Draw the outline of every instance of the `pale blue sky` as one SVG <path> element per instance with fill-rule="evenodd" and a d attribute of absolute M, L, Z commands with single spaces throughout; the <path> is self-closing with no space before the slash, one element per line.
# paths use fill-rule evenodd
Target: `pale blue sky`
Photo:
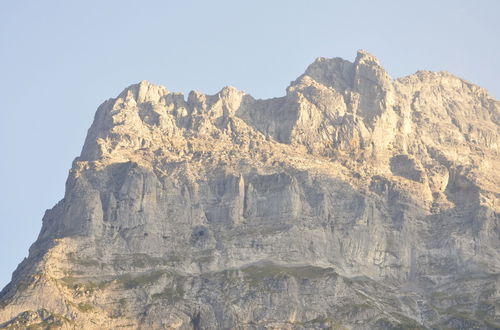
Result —
<path fill-rule="evenodd" d="M 5 0 L 0 3 L 0 148 L 1 152 L 0 175 L 2 186 L 0 190 L 0 287 L 4 286 L 38 234 L 43 213 L 63 197 L 65 180 L 72 161 L 79 154 L 96 109 L 105 99 L 115 96 L 128 85 L 143 80 L 164 85 L 171 91 L 187 92 L 192 89 L 214 94 L 225 85 L 232 85 L 259 98 L 282 96 L 289 82 L 299 76 L 316 57 L 342 57 L 352 61 L 358 49 L 365 49 L 377 56 L 393 78 L 410 74 L 420 69 L 446 70 L 488 89 L 497 99 L 500 95 L 500 0 L 369 1 L 134 1 L 48 1 Z"/>

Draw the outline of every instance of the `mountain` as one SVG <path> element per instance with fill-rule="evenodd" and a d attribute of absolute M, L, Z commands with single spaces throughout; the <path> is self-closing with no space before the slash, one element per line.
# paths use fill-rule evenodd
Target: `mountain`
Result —
<path fill-rule="evenodd" d="M 126 88 L 118 97 L 105 101 L 98 109 L 79 157 L 73 162 L 63 199 L 45 214 L 40 235 L 0 296 L 0 323 L 3 328 L 178 329 L 446 329 L 500 329 L 500 172 L 499 168 L 500 104 L 483 89 L 445 72 L 422 71 L 393 81 L 374 56 L 361 50 L 353 63 L 339 58 L 319 58 L 288 87 L 284 97 L 260 100 L 229 86 L 212 96 L 193 91 L 186 97 L 145 81 Z"/>

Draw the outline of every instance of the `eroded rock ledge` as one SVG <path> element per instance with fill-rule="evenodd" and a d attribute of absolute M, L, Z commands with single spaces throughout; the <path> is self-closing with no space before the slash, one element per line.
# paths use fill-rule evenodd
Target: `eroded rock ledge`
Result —
<path fill-rule="evenodd" d="M 485 90 L 448 73 L 423 71 L 393 81 L 374 56 L 360 50 L 353 63 L 339 58 L 319 58 L 287 88 L 286 96 L 260 101 L 230 86 L 211 96 L 192 91 L 187 98 L 145 81 L 131 86 L 99 107 L 80 156 L 73 162 L 64 199 L 44 215 L 42 231 L 1 295 L 0 326 L 9 328 L 42 327 L 83 328 L 178 328 L 187 329 L 336 328 L 370 329 L 405 328 L 500 328 L 499 295 L 500 244 L 498 151 L 500 106 Z"/>

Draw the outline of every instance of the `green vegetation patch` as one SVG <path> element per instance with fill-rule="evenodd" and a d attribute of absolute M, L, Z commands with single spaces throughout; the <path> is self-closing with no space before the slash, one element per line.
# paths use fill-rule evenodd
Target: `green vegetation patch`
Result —
<path fill-rule="evenodd" d="M 52 329 L 58 329 L 65 325 L 74 325 L 74 322 L 73 322 L 64 316 L 56 313 L 52 313 L 44 309 L 40 309 L 36 311 L 26 311 L 19 314 L 14 318 L 7 322 L 2 325 L 4 329 L 27 329 L 31 330 Z"/>
<path fill-rule="evenodd" d="M 60 282 L 69 288 L 78 291 L 82 291 L 86 293 L 92 293 L 99 289 L 103 289 L 111 282 L 107 281 L 104 281 L 97 283 L 91 281 L 87 281 L 81 278 L 70 276 L 60 278 Z"/>
<path fill-rule="evenodd" d="M 88 303 L 79 303 L 77 306 L 78 309 L 82 312 L 89 312 L 93 310 L 94 309 L 92 305 Z"/>
<path fill-rule="evenodd" d="M 401 330 L 422 330 L 427 329 L 414 320 L 399 314 L 395 315 L 395 317 L 400 318 L 396 321 L 392 321 L 387 318 L 382 318 L 377 320 L 375 324 L 376 329 L 380 329 Z"/>
<path fill-rule="evenodd" d="M 153 257 L 146 254 L 139 253 L 141 254 L 134 254 L 132 255 L 131 264 L 132 267 L 143 268 L 156 266 L 161 265 L 166 265 L 168 261 L 160 257 Z"/>
<path fill-rule="evenodd" d="M 395 329 L 423 329 L 421 330 L 427 329 L 419 323 L 417 321 L 406 316 L 398 313 L 392 313 L 392 316 L 398 319 L 398 323 L 395 327 Z"/>
<path fill-rule="evenodd" d="M 334 319 L 329 317 L 318 317 L 314 319 L 309 321 L 308 321 L 303 324 L 307 328 L 312 327 L 310 326 L 315 326 L 319 325 L 321 328 L 330 329 L 340 330 L 341 329 L 347 329 L 340 323 Z"/>
<path fill-rule="evenodd" d="M 85 267 L 98 267 L 100 266 L 100 262 L 94 259 L 77 257 L 79 256 L 76 253 L 72 252 L 67 254 L 68 260 L 70 262 L 74 264 L 79 265 Z"/>
<path fill-rule="evenodd" d="M 66 300 L 67 303 L 72 306 L 79 310 L 81 312 L 86 313 L 90 312 L 94 310 L 94 306 L 92 304 L 84 302 L 77 303 L 70 301 Z"/>
<path fill-rule="evenodd" d="M 159 266 L 163 266 L 168 265 L 169 261 L 161 257 L 154 257 L 147 254 L 141 253 L 135 253 L 137 254 L 125 255 L 117 255 L 113 258 L 112 263 L 114 268 L 123 268 L 121 267 L 130 268 L 130 267 L 137 268 L 151 268 Z"/>
<path fill-rule="evenodd" d="M 146 286 L 158 281 L 163 275 L 171 275 L 171 272 L 164 270 L 158 270 L 145 274 L 134 276 L 130 274 L 123 275 L 119 280 L 125 289 L 132 289 Z"/>
<path fill-rule="evenodd" d="M 251 284 L 257 284 L 262 282 L 263 280 L 272 278 L 277 279 L 283 279 L 288 277 L 292 277 L 298 279 L 316 279 L 331 276 L 335 276 L 337 275 L 332 268 L 324 268 L 310 265 L 304 266 L 292 266 L 280 265 L 273 263 L 262 263 L 249 266 L 242 269 L 245 279 L 249 280 Z"/>

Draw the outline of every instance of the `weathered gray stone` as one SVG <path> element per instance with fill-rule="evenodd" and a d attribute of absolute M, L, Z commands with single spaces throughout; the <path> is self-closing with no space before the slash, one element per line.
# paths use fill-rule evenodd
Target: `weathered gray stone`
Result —
<path fill-rule="evenodd" d="M 122 328 L 237 329 L 338 328 L 359 329 L 416 328 L 500 328 L 500 244 L 498 151 L 500 104 L 483 89 L 447 73 L 421 72 L 393 81 L 375 57 L 361 50 L 353 63 L 340 59 L 317 59 L 288 89 L 285 97 L 259 101 L 230 86 L 211 96 L 192 91 L 187 98 L 144 81 L 131 86 L 99 107 L 80 156 L 73 163 L 63 200 L 45 214 L 41 234 L 1 295 L 0 323 L 3 327 Z"/>

